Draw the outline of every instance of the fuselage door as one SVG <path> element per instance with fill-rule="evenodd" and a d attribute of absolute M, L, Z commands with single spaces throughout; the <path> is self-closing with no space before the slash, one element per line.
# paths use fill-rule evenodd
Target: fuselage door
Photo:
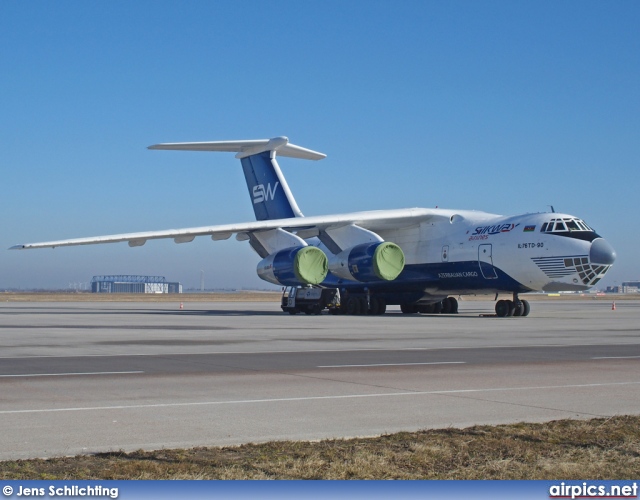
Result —
<path fill-rule="evenodd" d="M 492 251 L 492 244 L 483 244 L 478 246 L 478 256 L 479 266 L 482 274 L 485 279 L 496 279 L 497 275 L 493 266 Z"/>

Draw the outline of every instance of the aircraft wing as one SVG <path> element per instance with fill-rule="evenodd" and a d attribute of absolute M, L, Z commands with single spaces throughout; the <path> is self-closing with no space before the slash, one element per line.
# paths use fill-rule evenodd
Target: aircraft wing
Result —
<path fill-rule="evenodd" d="M 427 221 L 448 221 L 452 214 L 448 211 L 437 209 L 413 208 L 409 209 L 372 211 L 323 216 L 301 217 L 209 226 L 190 228 L 120 234 L 24 244 L 14 245 L 9 249 L 16 250 L 111 243 L 127 241 L 130 247 L 141 246 L 149 240 L 155 239 L 172 238 L 177 244 L 193 241 L 195 237 L 208 235 L 214 240 L 225 240 L 236 234 L 239 241 L 249 239 L 249 233 L 280 229 L 298 234 L 303 238 L 315 237 L 319 231 L 351 225 L 359 226 L 374 232 L 389 229 L 395 229 L 415 225 Z"/>

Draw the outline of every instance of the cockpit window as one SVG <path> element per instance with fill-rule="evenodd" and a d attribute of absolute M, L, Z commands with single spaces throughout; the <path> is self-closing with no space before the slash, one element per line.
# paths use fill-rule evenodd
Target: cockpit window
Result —
<path fill-rule="evenodd" d="M 595 232 L 585 223 L 581 219 L 573 218 L 552 218 L 549 222 L 545 222 L 540 229 L 541 232 L 551 233 L 556 232 L 578 231 L 583 232 Z"/>

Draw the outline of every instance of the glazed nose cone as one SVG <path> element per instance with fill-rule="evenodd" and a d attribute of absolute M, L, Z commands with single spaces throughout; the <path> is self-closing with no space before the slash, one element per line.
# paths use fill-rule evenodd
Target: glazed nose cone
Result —
<path fill-rule="evenodd" d="M 590 261 L 592 264 L 611 265 L 613 264 L 617 256 L 615 251 L 611 245 L 603 238 L 596 238 L 592 243 L 590 251 Z"/>

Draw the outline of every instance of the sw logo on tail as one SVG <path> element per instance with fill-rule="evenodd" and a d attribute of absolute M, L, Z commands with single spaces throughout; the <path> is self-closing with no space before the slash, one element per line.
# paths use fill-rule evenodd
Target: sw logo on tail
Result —
<path fill-rule="evenodd" d="M 265 185 L 261 184 L 254 186 L 252 190 L 253 194 L 253 203 L 255 204 L 274 199 L 276 191 L 280 182 L 276 182 L 272 189 L 271 184 L 267 184 L 266 190 L 264 186 Z"/>

